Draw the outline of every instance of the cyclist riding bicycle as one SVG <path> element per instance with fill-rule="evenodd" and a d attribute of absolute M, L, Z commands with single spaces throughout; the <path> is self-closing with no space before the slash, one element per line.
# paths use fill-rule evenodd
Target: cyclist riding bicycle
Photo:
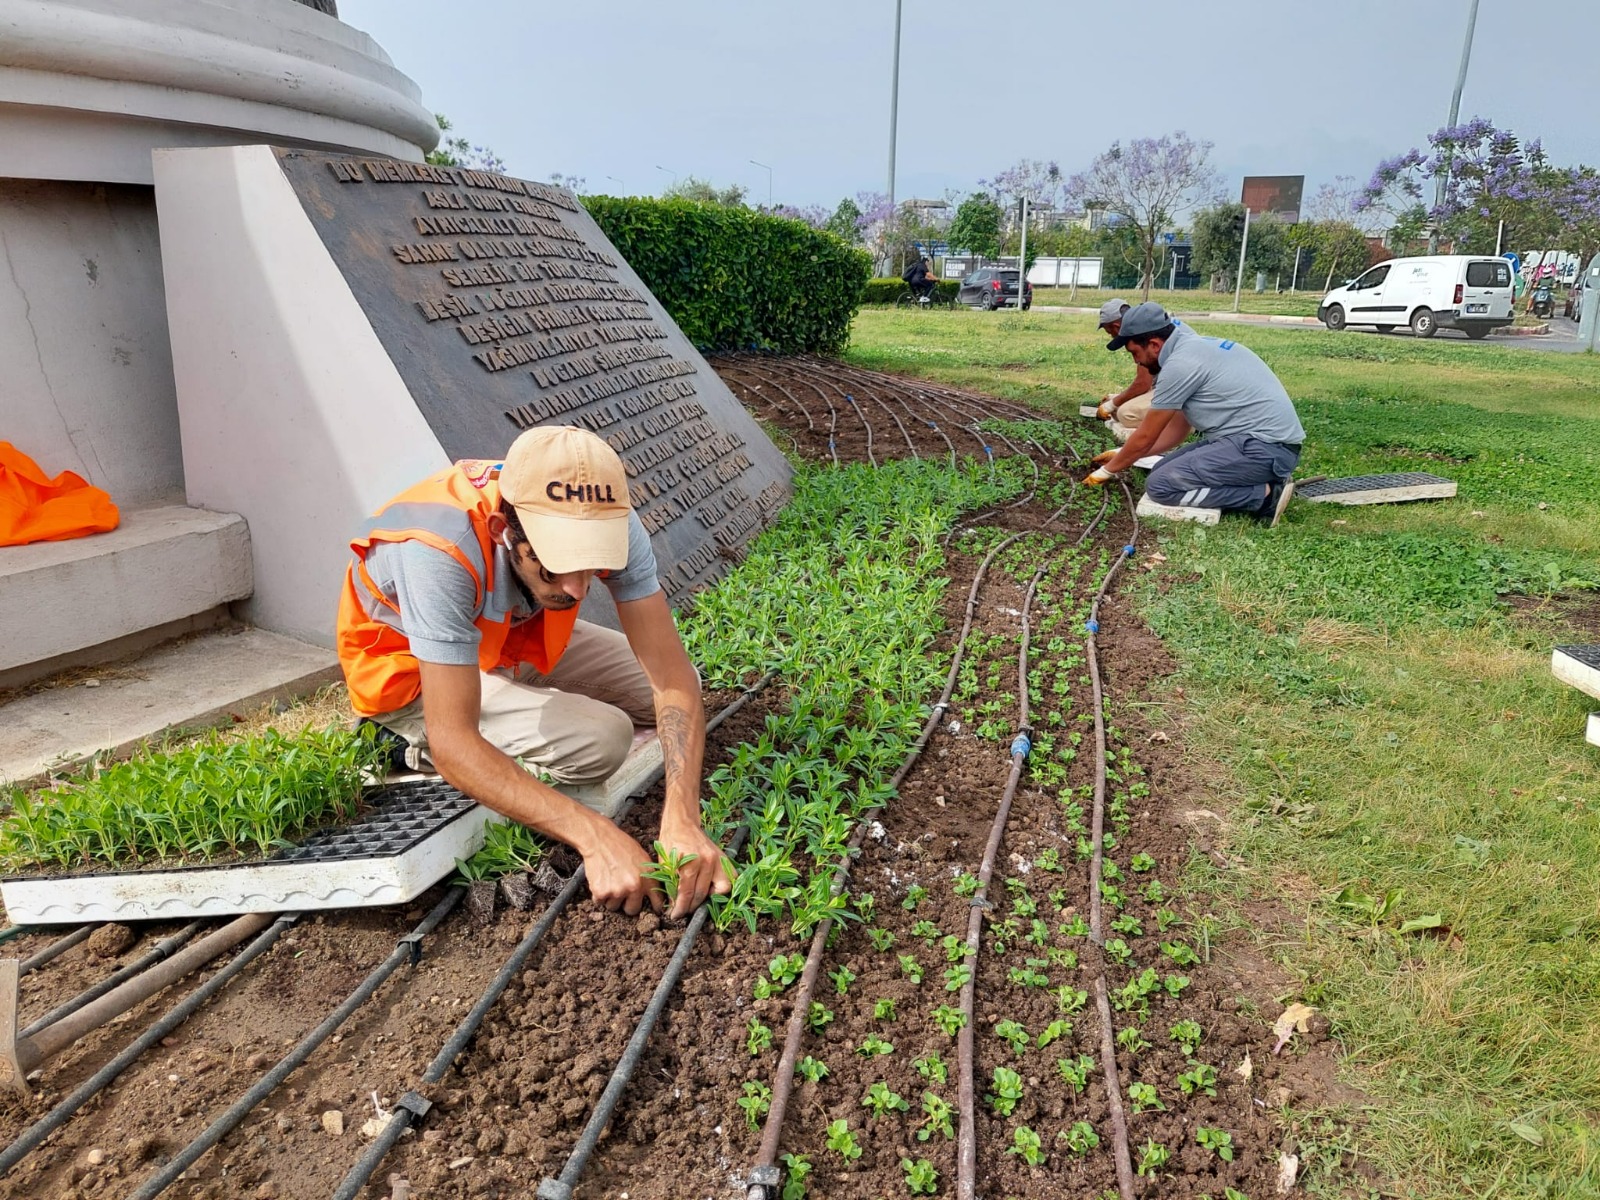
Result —
<path fill-rule="evenodd" d="M 912 263 L 904 273 L 902 277 L 921 304 L 929 304 L 936 287 L 936 281 L 931 272 L 931 266 L 926 258 L 920 258 Z"/>

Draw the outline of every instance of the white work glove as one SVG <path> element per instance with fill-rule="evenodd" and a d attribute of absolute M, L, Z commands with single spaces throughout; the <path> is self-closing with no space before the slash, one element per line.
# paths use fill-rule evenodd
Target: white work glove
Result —
<path fill-rule="evenodd" d="M 1102 466 L 1097 468 L 1084 478 L 1082 482 L 1085 486 L 1096 487 L 1104 485 L 1115 477 L 1115 473 Z"/>

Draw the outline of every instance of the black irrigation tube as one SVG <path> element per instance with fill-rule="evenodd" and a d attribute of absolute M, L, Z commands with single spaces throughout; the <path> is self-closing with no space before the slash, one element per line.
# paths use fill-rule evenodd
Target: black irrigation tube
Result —
<path fill-rule="evenodd" d="M 586 873 L 581 864 L 501 967 L 477 1001 L 426 1069 L 421 1081 L 424 1086 L 439 1083 L 474 1036 L 490 1009 L 495 1005 L 511 981 L 585 883 Z M 333 1194 L 333 1200 L 353 1200 L 400 1138 L 429 1112 L 432 1103 L 413 1090 L 401 1096 L 383 1129 L 349 1171 Z M 739 711 L 776 676 L 775 670 L 769 670 L 754 684 L 707 722 L 708 734 Z M 696 917 L 708 911 L 703 905 Z"/>
<path fill-rule="evenodd" d="M 90 1003 L 113 989 L 126 980 L 168 957 L 172 952 L 186 944 L 204 925 L 205 921 L 194 921 L 176 933 L 158 943 L 142 957 L 32 1022 L 18 1033 L 18 1039 L 30 1036 Z"/>
<path fill-rule="evenodd" d="M 421 939 L 432 933 L 467 893 L 464 887 L 452 886 L 412 932 L 400 938 L 391 954 L 329 1015 L 220 1116 L 132 1194 L 129 1200 L 151 1200 L 167 1189 L 184 1171 L 233 1130 L 294 1071 L 300 1066 L 405 962 L 414 967 L 421 959 Z"/>
<path fill-rule="evenodd" d="M 61 955 L 89 938 L 100 926 L 95 924 L 86 925 L 59 939 L 19 964 L 18 971 L 19 978 L 39 969 Z"/>
<path fill-rule="evenodd" d="M 814 931 L 805 966 L 795 989 L 793 1010 L 774 1080 L 773 1093 L 756 1161 L 747 1173 L 747 1200 L 776 1200 L 781 1179 L 776 1160 L 809 1006 L 834 920 L 826 916 Z M 889 782 L 890 791 L 895 792 L 921 756 L 949 707 L 976 610 L 978 594 L 988 567 L 1001 550 L 1025 535 L 1019 532 L 996 544 L 979 564 L 967 597 L 965 616 L 944 687 L 920 735 Z M 836 896 L 841 893 L 870 823 L 868 819 L 880 806 L 862 813 L 847 849 L 836 868 L 829 895 Z"/>
<path fill-rule="evenodd" d="M 0 931 L 0 945 L 19 937 L 28 935 L 38 932 L 38 927 L 25 925 L 17 925 L 7 927 Z"/>
<path fill-rule="evenodd" d="M 280 917 L 214 975 L 147 1029 L 143 1034 L 21 1135 L 0 1153 L 0 1178 L 68 1120 L 80 1108 L 114 1080 L 146 1050 L 175 1029 L 256 958 L 267 950 L 301 914 L 291 913 Z"/>

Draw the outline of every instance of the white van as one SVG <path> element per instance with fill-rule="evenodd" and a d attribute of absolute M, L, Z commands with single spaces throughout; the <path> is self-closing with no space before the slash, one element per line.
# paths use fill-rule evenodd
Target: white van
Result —
<path fill-rule="evenodd" d="M 1464 255 L 1437 255 L 1394 259 L 1378 264 L 1347 284 L 1328 293 L 1319 305 L 1318 316 L 1331 331 L 1351 325 L 1373 325 L 1382 333 L 1407 324 L 1417 337 L 1432 337 L 1438 328 L 1458 328 L 1474 339 L 1484 337 L 1493 329 L 1513 322 L 1514 290 L 1510 262 L 1499 257 Z"/>

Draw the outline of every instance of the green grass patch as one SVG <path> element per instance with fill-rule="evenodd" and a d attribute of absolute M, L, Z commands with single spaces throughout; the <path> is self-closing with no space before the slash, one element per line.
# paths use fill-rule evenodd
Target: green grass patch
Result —
<path fill-rule="evenodd" d="M 11 793 L 11 812 L 0 823 L 0 862 L 10 871 L 40 864 L 68 869 L 158 861 L 269 854 L 318 824 L 351 819 L 358 810 L 363 780 L 386 759 L 370 732 L 331 727 L 288 736 L 273 730 L 238 740 L 213 734 L 176 749 L 145 749 L 126 761 L 102 768 L 87 767 L 47 790 Z"/>
<path fill-rule="evenodd" d="M 1240 312 L 1245 314 L 1314 316 L 1324 291 L 1317 289 L 1280 293 L 1270 292 L 1256 293 L 1247 286 L 1240 298 Z M 1174 313 L 1232 312 L 1234 299 L 1233 292 L 1213 292 L 1207 289 L 1152 289 L 1149 299 Z M 1106 301 L 1117 297 L 1134 305 L 1143 301 L 1143 294 L 1137 287 L 1119 290 L 1078 288 L 1074 297 L 1071 288 L 1035 287 L 1034 304 L 1097 308 Z"/>
<path fill-rule="evenodd" d="M 1590 701 L 1549 675 L 1550 643 L 1576 637 L 1557 620 L 1537 626 L 1512 614 L 1502 595 L 1593 597 L 1600 561 L 1600 361 L 1515 348 L 1196 323 L 1254 348 L 1283 378 L 1309 431 L 1302 473 L 1346 474 L 1424 469 L 1459 481 L 1452 502 L 1351 509 L 1296 503 L 1275 531 L 1230 518 L 1214 529 L 1152 526 L 1142 544 L 1169 557 L 1138 589 L 1144 614 L 1179 660 L 1186 742 L 1234 805 L 1229 839 L 1242 868 L 1218 873 L 1197 859 L 1191 902 L 1251 927 L 1244 903 L 1278 897 L 1291 907 L 1286 928 L 1264 936 L 1307 1000 L 1331 1015 L 1353 1078 L 1374 1100 L 1354 1144 L 1317 1148 L 1317 1116 L 1303 1122 L 1313 1192 L 1342 1194 L 1337 1162 L 1343 1149 L 1358 1149 L 1394 1181 L 1383 1193 L 1418 1198 L 1600 1196 L 1600 905 L 1600 762 L 1581 734 Z M 863 313 L 854 329 L 852 360 L 1057 407 L 1064 414 L 1132 377 L 1127 357 L 1107 355 L 1089 317 L 1034 313 L 945 322 L 944 339 L 889 314 Z M 1102 436 L 1075 418 L 1066 425 L 1094 447 Z"/>

